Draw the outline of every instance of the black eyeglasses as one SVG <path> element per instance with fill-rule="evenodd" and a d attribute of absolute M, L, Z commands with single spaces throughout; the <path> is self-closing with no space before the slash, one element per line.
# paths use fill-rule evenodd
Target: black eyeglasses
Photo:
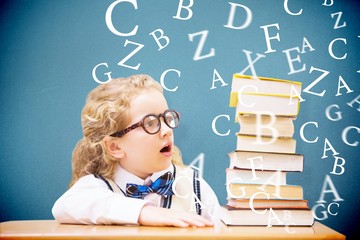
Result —
<path fill-rule="evenodd" d="M 159 132 L 161 128 L 161 122 L 160 117 L 163 117 L 165 123 L 169 128 L 173 129 L 177 127 L 178 127 L 180 120 L 180 114 L 174 110 L 166 110 L 164 113 L 156 115 L 157 114 L 149 114 L 145 116 L 142 120 L 120 131 L 114 133 L 109 136 L 114 137 L 121 137 L 125 135 L 127 133 L 141 126 L 144 130 L 146 132 L 149 134 L 155 134 Z"/>

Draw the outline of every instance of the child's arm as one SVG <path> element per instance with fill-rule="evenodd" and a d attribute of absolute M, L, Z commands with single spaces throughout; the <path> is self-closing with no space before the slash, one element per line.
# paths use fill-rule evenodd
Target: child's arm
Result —
<path fill-rule="evenodd" d="M 109 190 L 103 181 L 91 175 L 88 175 L 81 178 L 66 192 L 56 201 L 52 209 L 52 212 L 56 220 L 62 223 L 100 224 L 138 224 L 138 218 L 142 209 L 147 202 L 140 199 L 128 198 Z"/>
<path fill-rule="evenodd" d="M 52 209 L 52 213 L 56 220 L 62 223 L 101 224 L 136 224 L 154 226 L 171 226 L 184 227 L 193 226 L 200 227 L 213 225 L 210 221 L 198 215 L 186 212 L 162 208 L 149 205 L 147 201 L 139 199 L 125 197 L 120 194 L 110 191 L 102 180 L 96 178 L 91 174 L 81 178 L 66 192 L 56 201 Z"/>
<path fill-rule="evenodd" d="M 141 210 L 139 218 L 138 223 L 142 225 L 155 226 L 167 226 L 184 227 L 188 227 L 192 226 L 197 227 L 213 226 L 212 222 L 201 216 L 188 212 L 169 209 L 145 205 Z"/>

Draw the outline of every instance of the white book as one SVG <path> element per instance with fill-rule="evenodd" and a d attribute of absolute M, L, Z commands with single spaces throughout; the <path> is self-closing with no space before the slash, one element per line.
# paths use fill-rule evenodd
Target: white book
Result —
<path fill-rule="evenodd" d="M 312 226 L 315 220 L 313 215 L 311 209 L 267 209 L 267 211 L 262 210 L 256 211 L 251 210 L 253 209 L 236 209 L 224 206 L 220 207 L 220 217 L 223 222 L 227 225 L 240 226 Z"/>
<path fill-rule="evenodd" d="M 293 122 L 295 118 L 291 117 L 278 116 L 262 115 L 246 114 L 248 115 L 239 114 L 237 117 L 240 129 L 239 132 L 241 134 L 257 134 L 258 131 L 260 131 L 260 135 L 274 135 L 274 131 L 276 131 L 277 135 L 281 137 L 293 137 L 294 131 L 294 124 Z"/>
<path fill-rule="evenodd" d="M 237 137 L 237 145 L 236 150 L 252 151 L 269 152 L 295 153 L 296 151 L 296 140 L 292 138 L 288 138 L 282 137 L 274 138 L 271 136 L 262 136 L 239 134 L 238 132 Z"/>
<path fill-rule="evenodd" d="M 229 164 L 229 168 L 240 168 L 261 170 L 263 169 L 277 171 L 288 171 L 302 172 L 303 168 L 304 154 L 288 153 L 262 152 L 252 151 L 243 151 L 237 150 L 231 152 L 228 154 L 230 162 Z"/>
<path fill-rule="evenodd" d="M 272 94 L 295 95 L 296 93 L 301 94 L 302 83 L 297 81 L 287 80 L 274 78 L 262 77 L 260 76 L 256 77 L 247 75 L 233 74 L 231 91 L 235 93 L 240 91 L 249 92 L 254 92 Z"/>
<path fill-rule="evenodd" d="M 240 183 L 263 184 L 267 184 L 286 185 L 286 172 L 278 171 L 274 171 L 255 169 L 245 169 L 233 168 L 231 169 L 226 169 L 226 184 L 235 183 Z"/>

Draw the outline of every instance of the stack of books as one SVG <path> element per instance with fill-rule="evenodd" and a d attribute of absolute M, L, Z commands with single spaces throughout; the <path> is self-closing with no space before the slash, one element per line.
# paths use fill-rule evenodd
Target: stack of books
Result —
<path fill-rule="evenodd" d="M 237 139 L 236 150 L 228 154 L 230 162 L 229 167 L 226 171 L 227 205 L 222 206 L 222 221 L 227 225 L 288 226 L 313 226 L 314 218 L 307 202 L 304 198 L 302 185 L 291 185 L 287 183 L 286 174 L 292 172 L 303 172 L 304 154 L 296 154 L 296 141 L 293 137 L 294 133 L 294 121 L 298 115 L 300 106 L 299 95 L 301 91 L 301 83 L 293 81 L 279 79 L 248 76 L 233 74 L 232 87 L 230 98 L 230 107 L 236 107 L 235 121 L 239 123 L 240 129 L 236 135 Z"/>

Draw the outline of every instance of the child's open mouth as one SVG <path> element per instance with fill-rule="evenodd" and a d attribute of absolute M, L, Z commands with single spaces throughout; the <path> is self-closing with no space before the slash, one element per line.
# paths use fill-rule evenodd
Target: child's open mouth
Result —
<path fill-rule="evenodd" d="M 171 145 L 168 145 L 164 147 L 159 151 L 163 153 L 167 152 L 171 152 Z"/>
<path fill-rule="evenodd" d="M 167 157 L 173 156 L 172 155 L 172 146 L 173 145 L 169 144 L 165 146 L 160 150 L 161 153 Z"/>

